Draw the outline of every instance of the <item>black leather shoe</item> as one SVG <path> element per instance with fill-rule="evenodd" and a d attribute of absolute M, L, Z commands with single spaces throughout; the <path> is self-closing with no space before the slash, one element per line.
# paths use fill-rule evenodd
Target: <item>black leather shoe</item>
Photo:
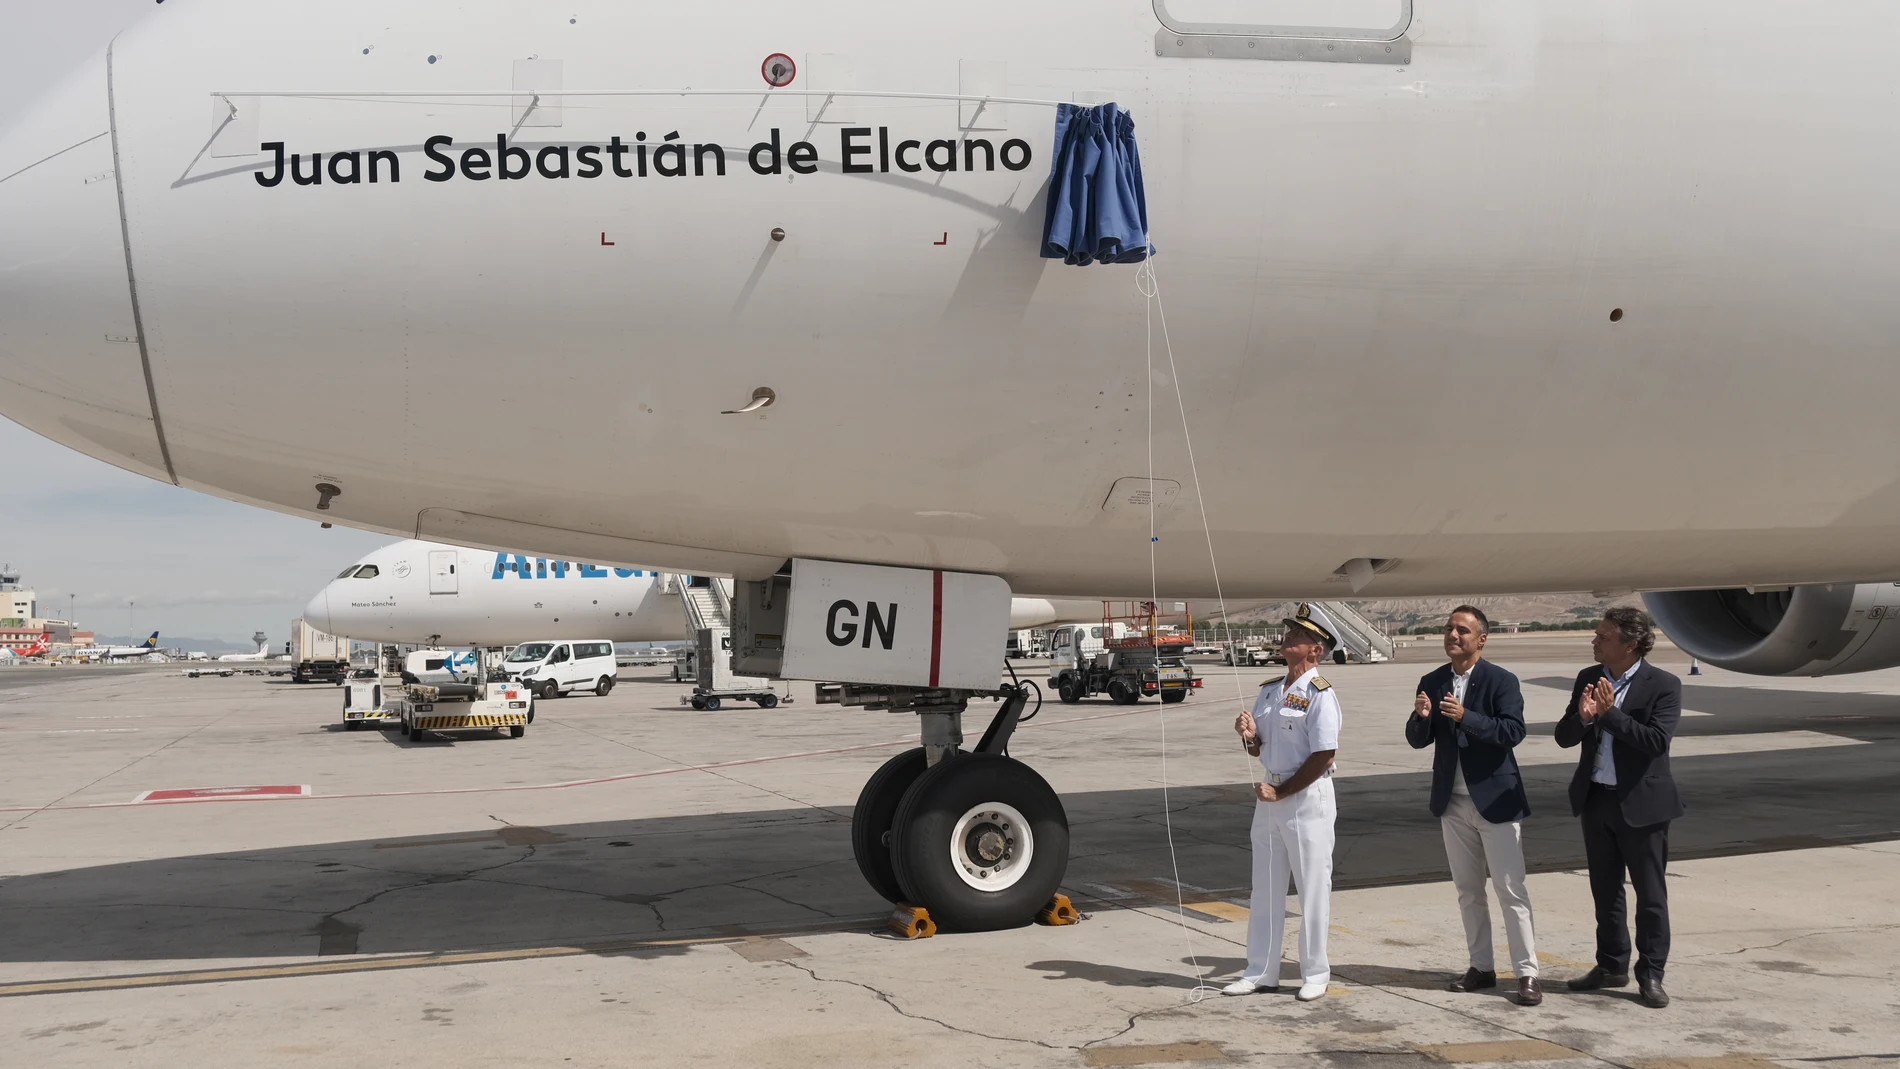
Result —
<path fill-rule="evenodd" d="M 1519 979 L 1517 1000 L 1518 1004 L 1524 1006 L 1535 1006 L 1540 1005 L 1543 999 L 1541 984 L 1537 977 L 1527 977 Z"/>
<path fill-rule="evenodd" d="M 1664 989 L 1660 978 L 1646 978 L 1639 982 L 1640 998 L 1644 1005 L 1653 1008 L 1662 1008 L 1668 1006 L 1671 999 Z"/>
<path fill-rule="evenodd" d="M 1572 990 L 1580 991 L 1595 990 L 1602 988 L 1619 988 L 1628 986 L 1630 979 L 1628 973 L 1612 974 L 1598 965 L 1582 976 L 1568 981 L 1568 987 Z"/>
<path fill-rule="evenodd" d="M 1497 975 L 1495 971 L 1482 971 L 1472 967 L 1461 977 L 1450 982 L 1447 990 L 1459 992 L 1473 992 L 1485 989 L 1495 988 L 1497 984 Z"/>

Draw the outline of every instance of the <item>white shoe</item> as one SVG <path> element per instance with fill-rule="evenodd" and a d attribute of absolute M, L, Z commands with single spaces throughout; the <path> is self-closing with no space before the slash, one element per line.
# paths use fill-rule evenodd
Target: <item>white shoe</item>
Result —
<path fill-rule="evenodd" d="M 1242 978 L 1228 985 L 1222 989 L 1222 994 L 1230 996 L 1250 995 L 1261 991 L 1273 992 L 1278 990 L 1277 986 L 1268 986 L 1257 980 Z"/>
<path fill-rule="evenodd" d="M 1297 994 L 1298 1001 L 1309 1002 L 1316 1000 L 1327 994 L 1328 985 L 1323 983 L 1315 984 L 1302 984 Z"/>

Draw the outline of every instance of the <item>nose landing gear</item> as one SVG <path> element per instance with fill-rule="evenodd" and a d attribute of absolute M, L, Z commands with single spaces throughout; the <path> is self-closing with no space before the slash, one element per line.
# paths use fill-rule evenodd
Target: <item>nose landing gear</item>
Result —
<path fill-rule="evenodd" d="M 921 905 L 943 927 L 968 932 L 1027 925 L 1054 900 L 1068 860 L 1068 824 L 1059 796 L 1038 773 L 1003 752 L 1027 702 L 1027 688 L 1007 688 L 1004 702 L 974 751 L 961 752 L 960 718 L 968 695 L 946 703 L 944 694 L 886 694 L 873 698 L 859 690 L 844 700 L 890 708 L 912 707 L 923 714 L 927 745 L 897 755 L 878 769 L 865 786 L 853 815 L 852 837 L 855 858 L 870 885 L 890 901 Z"/>

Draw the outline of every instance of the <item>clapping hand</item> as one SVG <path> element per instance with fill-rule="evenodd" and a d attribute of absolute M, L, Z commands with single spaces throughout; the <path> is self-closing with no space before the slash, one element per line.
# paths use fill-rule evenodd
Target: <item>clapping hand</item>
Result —
<path fill-rule="evenodd" d="M 1592 721 L 1614 705 L 1615 701 L 1614 687 L 1607 677 L 1601 677 L 1594 683 L 1585 687 L 1580 696 L 1579 705 L 1579 717 L 1587 723 Z"/>
<path fill-rule="evenodd" d="M 1431 709 L 1430 697 L 1421 689 L 1415 697 L 1415 715 L 1422 718 L 1429 716 Z"/>
<path fill-rule="evenodd" d="M 1455 723 L 1461 723 L 1465 710 L 1461 703 L 1452 693 L 1448 693 L 1439 703 L 1439 712 Z"/>

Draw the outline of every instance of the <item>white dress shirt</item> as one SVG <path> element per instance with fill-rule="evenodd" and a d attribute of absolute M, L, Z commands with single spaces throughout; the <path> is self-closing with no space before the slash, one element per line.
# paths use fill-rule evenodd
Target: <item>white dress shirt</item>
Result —
<path fill-rule="evenodd" d="M 1472 668 L 1461 675 L 1455 669 L 1450 695 L 1462 704 L 1467 693 L 1471 674 L 1475 670 L 1476 662 L 1474 661 Z M 1468 795 L 1468 786 L 1466 782 L 1461 759 L 1455 765 L 1451 792 L 1456 795 Z M 1459 735 L 1459 742 L 1463 743 L 1463 737 Z M 1459 725 L 1453 725 L 1455 731 Z"/>
<path fill-rule="evenodd" d="M 1593 782 L 1612 787 L 1617 784 L 1616 773 L 1613 757 L 1613 739 L 1607 730 L 1601 732 L 1594 770 L 1591 777 Z M 1640 657 L 1623 675 L 1612 681 L 1614 696 L 1613 707 L 1619 708 L 1634 675 L 1644 662 Z M 1605 677 L 1609 676 L 1606 668 Z"/>

